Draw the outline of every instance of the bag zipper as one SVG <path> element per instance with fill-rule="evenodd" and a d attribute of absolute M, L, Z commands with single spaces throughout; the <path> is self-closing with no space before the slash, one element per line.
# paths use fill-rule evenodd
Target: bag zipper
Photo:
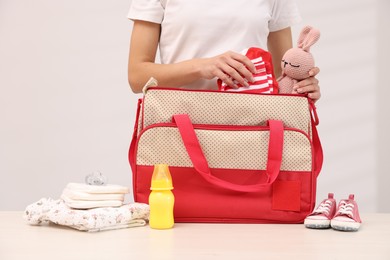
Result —
<path fill-rule="evenodd" d="M 241 125 L 225 125 L 211 124 L 213 125 L 205 124 L 193 124 L 194 129 L 205 130 L 227 131 L 268 131 L 270 128 L 266 125 L 262 126 L 258 125 L 251 126 Z M 141 137 L 143 133 L 153 128 L 164 127 L 170 127 L 177 128 L 177 125 L 174 123 L 158 123 L 150 125 L 143 129 L 139 135 L 138 139 Z M 305 132 L 301 130 L 296 128 L 287 127 L 283 129 L 286 131 L 291 131 L 298 132 L 302 134 L 311 142 L 309 135 Z"/>

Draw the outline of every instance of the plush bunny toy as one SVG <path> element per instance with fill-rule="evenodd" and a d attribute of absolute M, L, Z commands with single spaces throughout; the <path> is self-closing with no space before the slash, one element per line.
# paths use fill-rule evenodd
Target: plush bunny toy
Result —
<path fill-rule="evenodd" d="M 320 31 L 310 26 L 305 26 L 300 33 L 296 48 L 292 48 L 287 51 L 284 55 L 281 62 L 282 70 L 282 76 L 278 79 L 279 89 L 279 93 L 298 93 L 292 89 L 297 82 L 309 77 L 309 71 L 315 66 L 314 59 L 312 55 L 309 51 L 311 46 L 318 41 L 320 35 Z"/>

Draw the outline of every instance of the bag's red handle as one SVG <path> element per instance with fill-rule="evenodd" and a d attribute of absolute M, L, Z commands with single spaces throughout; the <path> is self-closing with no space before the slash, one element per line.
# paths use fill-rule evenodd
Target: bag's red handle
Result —
<path fill-rule="evenodd" d="M 181 114 L 179 115 L 174 115 L 173 120 L 176 124 L 178 128 L 186 149 L 195 169 L 204 179 L 210 183 L 223 188 L 235 191 L 244 192 L 253 192 L 258 191 L 266 186 L 270 185 L 275 181 L 279 174 L 282 160 L 284 127 L 282 122 L 278 120 L 269 120 L 270 134 L 269 140 L 268 157 L 266 172 L 268 176 L 267 182 L 248 185 L 242 185 L 236 184 L 223 180 L 212 175 L 211 174 L 207 161 L 204 155 L 195 132 L 192 122 L 187 114 Z"/>

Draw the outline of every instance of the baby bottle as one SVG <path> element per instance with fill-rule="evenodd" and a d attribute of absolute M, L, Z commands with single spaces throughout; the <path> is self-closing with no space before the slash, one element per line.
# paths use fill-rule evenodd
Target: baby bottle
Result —
<path fill-rule="evenodd" d="M 173 209 L 174 207 L 174 196 L 171 190 L 173 189 L 172 183 L 172 179 L 169 170 L 168 165 L 164 164 L 155 164 L 151 182 L 151 192 L 149 198 L 150 213 L 149 224 L 151 228 L 158 229 L 168 229 L 173 227 L 174 223 Z"/>

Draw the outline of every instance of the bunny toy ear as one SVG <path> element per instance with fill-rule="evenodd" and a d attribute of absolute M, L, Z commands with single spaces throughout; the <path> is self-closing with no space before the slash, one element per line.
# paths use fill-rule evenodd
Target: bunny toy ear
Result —
<path fill-rule="evenodd" d="M 302 49 L 307 52 L 309 52 L 312 45 L 317 42 L 320 37 L 320 31 L 310 26 L 305 26 L 302 30 L 299 36 L 298 42 L 298 46 L 297 47 Z"/>

